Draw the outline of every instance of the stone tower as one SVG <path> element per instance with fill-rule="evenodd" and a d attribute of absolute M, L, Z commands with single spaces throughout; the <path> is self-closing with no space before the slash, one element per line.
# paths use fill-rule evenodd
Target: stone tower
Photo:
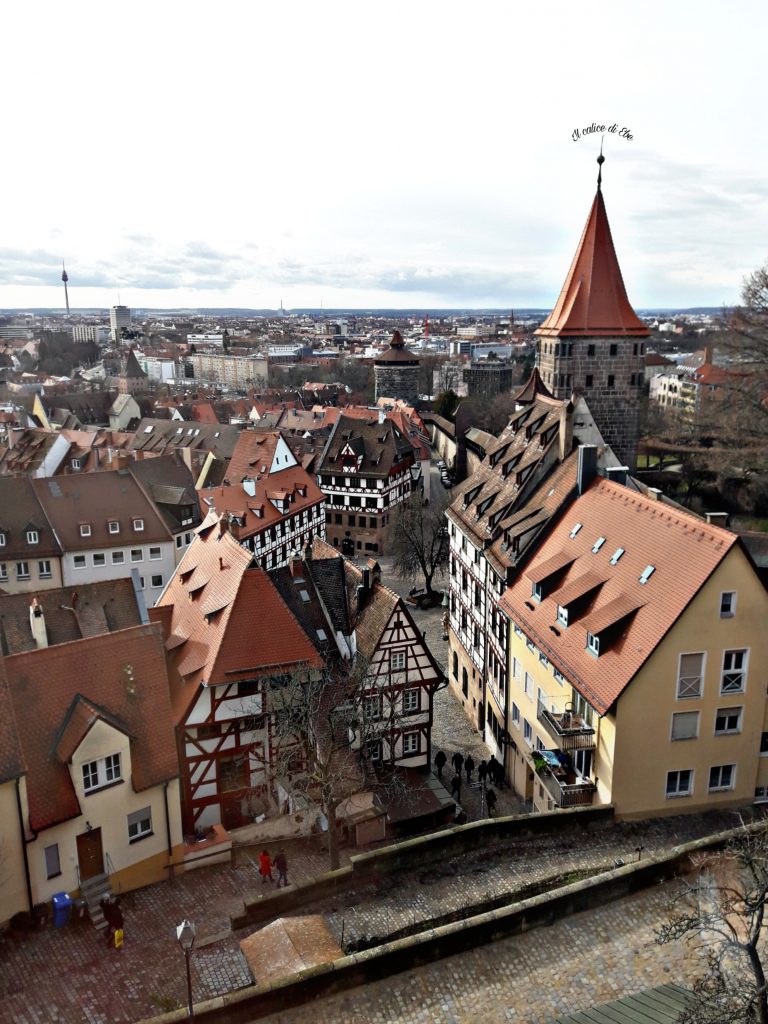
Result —
<path fill-rule="evenodd" d="M 377 402 L 380 397 L 400 398 L 412 405 L 418 397 L 419 385 L 420 362 L 416 354 L 407 349 L 399 331 L 395 330 L 388 349 L 374 360 L 375 394 Z"/>
<path fill-rule="evenodd" d="M 631 469 L 635 468 L 639 426 L 639 404 L 644 378 L 645 340 L 651 335 L 648 327 L 637 317 L 628 300 L 612 239 L 601 188 L 601 175 L 604 156 L 597 158 L 600 168 L 596 195 L 567 277 L 553 311 L 536 332 L 538 339 L 536 364 L 544 382 L 556 398 L 569 398 L 574 394 L 584 396 L 602 435 L 619 459 Z"/>

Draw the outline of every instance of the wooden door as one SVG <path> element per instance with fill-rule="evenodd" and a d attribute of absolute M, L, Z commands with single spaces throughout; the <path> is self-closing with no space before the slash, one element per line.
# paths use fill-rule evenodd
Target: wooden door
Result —
<path fill-rule="evenodd" d="M 77 836 L 77 847 L 79 871 L 81 881 L 89 879 L 104 872 L 101 828 L 94 828 Z"/>

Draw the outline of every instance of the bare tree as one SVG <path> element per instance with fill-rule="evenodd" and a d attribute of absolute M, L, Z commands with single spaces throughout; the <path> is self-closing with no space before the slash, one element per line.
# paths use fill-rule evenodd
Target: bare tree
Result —
<path fill-rule="evenodd" d="M 432 583 L 435 575 L 443 575 L 448 555 L 448 533 L 445 515 L 448 505 L 448 498 L 446 494 L 426 505 L 419 494 L 412 494 L 410 499 L 397 506 L 392 517 L 390 539 L 390 545 L 394 558 L 394 570 L 402 579 L 413 580 L 422 574 L 428 599 L 433 596 Z"/>
<path fill-rule="evenodd" d="M 765 942 L 762 933 L 768 895 L 768 830 L 763 824 L 757 829 L 746 829 L 722 852 L 699 857 L 695 882 L 686 882 L 674 900 L 670 921 L 657 931 L 657 941 L 662 944 L 682 940 L 693 944 L 702 960 L 703 974 L 693 987 L 693 1000 L 680 1019 L 679 1024 L 768 1024 L 768 991 L 763 957 Z"/>
<path fill-rule="evenodd" d="M 289 797 L 322 814 L 327 823 L 330 869 L 338 869 L 341 825 L 337 812 L 344 801 L 354 805 L 354 796 L 364 794 L 373 793 L 382 810 L 390 801 L 407 799 L 407 788 L 403 777 L 393 770 L 391 755 L 393 744 L 385 742 L 392 735 L 399 712 L 398 696 L 379 687 L 369 678 L 367 662 L 358 654 L 353 664 L 339 661 L 325 670 L 308 670 L 273 682 L 267 695 L 268 711 L 274 750 L 266 767 L 271 780 L 279 783 Z"/>

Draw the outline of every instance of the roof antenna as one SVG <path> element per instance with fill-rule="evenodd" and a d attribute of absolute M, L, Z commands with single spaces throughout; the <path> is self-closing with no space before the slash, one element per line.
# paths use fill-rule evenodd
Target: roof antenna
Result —
<path fill-rule="evenodd" d="M 605 161 L 605 157 L 603 155 L 603 145 L 604 135 L 602 135 L 601 140 L 600 153 L 597 159 L 597 161 L 599 168 L 597 183 L 597 187 L 598 191 L 601 191 L 602 172 L 602 165 Z"/>

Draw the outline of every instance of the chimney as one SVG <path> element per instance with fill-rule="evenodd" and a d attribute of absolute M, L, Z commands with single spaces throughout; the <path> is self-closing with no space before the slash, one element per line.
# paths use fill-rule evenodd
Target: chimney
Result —
<path fill-rule="evenodd" d="M 605 468 L 605 473 L 606 478 L 616 483 L 626 486 L 629 470 L 629 466 L 614 466 Z"/>
<path fill-rule="evenodd" d="M 709 525 L 714 525 L 723 528 L 727 528 L 729 521 L 729 514 L 726 512 L 707 512 L 705 514 L 706 520 Z"/>
<path fill-rule="evenodd" d="M 302 580 L 304 577 L 303 560 L 299 551 L 292 553 L 289 559 L 289 566 L 291 575 L 294 580 Z"/>
<path fill-rule="evenodd" d="M 255 497 L 256 489 L 256 483 L 251 477 L 246 477 L 242 482 L 244 490 L 247 495 L 251 497 Z"/>
<path fill-rule="evenodd" d="M 559 432 L 559 455 L 560 461 L 564 461 L 571 452 L 573 444 L 573 410 L 570 403 L 563 403 L 560 413 Z"/>
<path fill-rule="evenodd" d="M 597 456 L 598 450 L 596 445 L 579 445 L 578 450 L 577 479 L 577 490 L 579 495 L 583 494 L 597 475 Z"/>
<path fill-rule="evenodd" d="M 704 347 L 704 354 L 703 365 L 711 365 L 713 362 L 713 349 L 709 346 Z"/>
<path fill-rule="evenodd" d="M 661 501 L 662 492 L 661 489 L 657 488 L 649 487 L 647 490 L 647 496 L 649 500 Z"/>
<path fill-rule="evenodd" d="M 33 598 L 30 607 L 30 625 L 32 634 L 38 649 L 46 648 L 48 645 L 47 631 L 42 607 L 38 602 L 37 598 Z"/>

